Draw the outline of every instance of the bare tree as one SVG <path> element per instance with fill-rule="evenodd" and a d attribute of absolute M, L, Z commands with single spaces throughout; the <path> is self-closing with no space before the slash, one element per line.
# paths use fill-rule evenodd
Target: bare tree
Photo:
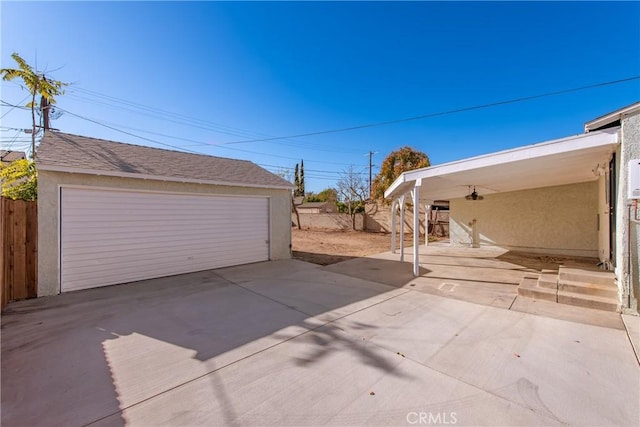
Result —
<path fill-rule="evenodd" d="M 352 164 L 348 169 L 344 170 L 340 173 L 340 177 L 337 183 L 337 189 L 340 201 L 346 205 L 348 212 L 352 219 L 352 227 L 355 231 L 356 226 L 355 222 L 356 214 L 360 212 L 364 211 L 364 202 L 367 198 L 368 192 L 368 185 L 362 173 L 360 173 L 355 170 Z"/>

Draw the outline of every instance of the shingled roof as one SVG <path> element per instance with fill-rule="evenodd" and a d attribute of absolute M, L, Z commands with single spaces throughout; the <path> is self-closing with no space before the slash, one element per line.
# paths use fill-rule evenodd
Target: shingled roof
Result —
<path fill-rule="evenodd" d="M 26 157 L 25 153 L 21 151 L 1 150 L 0 151 L 0 160 L 1 160 L 3 164 L 8 163 L 9 163 L 16 160 L 25 159 Z"/>
<path fill-rule="evenodd" d="M 147 147 L 51 131 L 47 131 L 37 150 L 36 162 L 39 170 L 45 170 L 78 173 L 82 173 L 173 181 L 268 188 L 294 188 L 291 183 L 249 161 L 232 159 Z"/>

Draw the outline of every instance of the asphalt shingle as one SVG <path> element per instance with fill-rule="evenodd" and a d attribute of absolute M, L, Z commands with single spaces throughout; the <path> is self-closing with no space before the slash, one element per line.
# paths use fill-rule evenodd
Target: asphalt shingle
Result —
<path fill-rule="evenodd" d="M 140 175 L 146 178 L 155 177 L 162 179 L 211 182 L 224 184 L 282 188 L 292 187 L 291 183 L 249 161 L 233 159 L 147 147 L 58 132 L 48 131 L 43 138 L 37 150 L 36 163 L 40 169 L 69 169 L 75 171 L 85 170 L 89 173 L 99 171 L 114 174 Z"/>

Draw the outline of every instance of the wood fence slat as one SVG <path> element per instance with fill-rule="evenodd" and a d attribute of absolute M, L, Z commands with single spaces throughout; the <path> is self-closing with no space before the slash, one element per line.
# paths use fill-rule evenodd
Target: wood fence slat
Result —
<path fill-rule="evenodd" d="M 0 202 L 0 255 L 2 259 L 0 263 L 0 309 L 4 308 L 9 301 L 37 297 L 37 202 L 18 201 L 2 198 Z"/>
<path fill-rule="evenodd" d="M 13 233 L 12 249 L 13 253 L 12 274 L 12 285 L 13 299 L 19 300 L 27 298 L 26 285 L 26 228 L 27 224 L 26 219 L 26 207 L 25 202 L 20 200 L 14 204 L 13 217 Z"/>
<path fill-rule="evenodd" d="M 26 286 L 27 298 L 33 298 L 37 297 L 37 225 L 37 202 L 31 202 L 26 205 L 27 222 L 26 235 Z"/>
<path fill-rule="evenodd" d="M 9 301 L 8 289 L 8 285 L 5 273 L 6 269 L 5 267 L 7 258 L 6 243 L 5 237 L 7 224 L 6 223 L 6 213 L 7 205 L 6 199 L 0 197 L 0 310 L 4 309 Z"/>

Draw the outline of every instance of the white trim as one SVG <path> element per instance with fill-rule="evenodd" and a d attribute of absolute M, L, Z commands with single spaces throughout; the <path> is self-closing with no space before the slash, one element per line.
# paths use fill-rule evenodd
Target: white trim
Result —
<path fill-rule="evenodd" d="M 601 127 L 605 126 L 614 122 L 621 119 L 626 116 L 635 114 L 640 112 L 640 101 L 631 105 L 622 108 L 604 115 L 596 118 L 590 121 L 585 123 L 584 128 L 585 133 L 589 132 L 593 129 L 597 129 Z"/>
<path fill-rule="evenodd" d="M 421 183 L 421 179 L 418 179 L 412 193 L 413 199 L 413 244 L 413 273 L 414 277 L 420 277 L 419 260 L 419 209 L 420 205 L 419 200 L 420 189 Z"/>
<path fill-rule="evenodd" d="M 293 185 L 289 186 L 269 185 L 220 181 L 196 179 L 176 177 L 162 176 L 123 172 L 119 171 L 106 171 L 90 169 L 72 168 L 59 166 L 45 165 L 37 164 L 37 170 L 57 172 L 104 176 L 150 180 L 173 182 L 188 183 L 202 184 L 224 186 L 275 189 L 283 189 L 290 190 L 295 189 Z"/>
<path fill-rule="evenodd" d="M 419 179 L 427 178 L 503 164 L 561 154 L 591 148 L 615 144 L 619 141 L 617 129 L 613 128 L 587 134 L 583 134 L 507 150 L 424 168 L 406 172 L 396 179 L 385 192 L 384 197 L 392 197 L 402 184 Z"/>
<path fill-rule="evenodd" d="M 178 195 L 195 195 L 216 197 L 259 198 L 270 198 L 273 196 L 258 194 L 238 194 L 201 192 L 183 191 L 155 190 L 146 189 L 128 188 L 109 186 L 74 184 L 59 184 L 58 188 L 72 188 L 94 190 L 115 191 L 124 192 L 147 193 Z"/>
<path fill-rule="evenodd" d="M 57 246 L 57 285 L 58 293 L 61 294 L 62 292 L 62 273 L 61 264 L 62 242 L 62 217 L 61 219 L 62 211 L 61 205 L 62 201 L 62 185 L 58 184 L 57 187 Z"/>

